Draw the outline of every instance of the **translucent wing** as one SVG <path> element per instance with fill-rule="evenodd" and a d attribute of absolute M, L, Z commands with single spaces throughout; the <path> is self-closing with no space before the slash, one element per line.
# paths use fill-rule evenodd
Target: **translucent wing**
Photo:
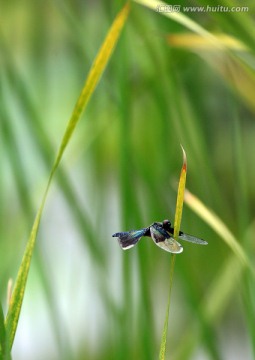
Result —
<path fill-rule="evenodd" d="M 184 232 L 180 232 L 179 239 L 182 240 L 198 244 L 202 245 L 206 245 L 209 244 L 205 241 L 201 239 L 191 235 L 183 233 Z"/>
<path fill-rule="evenodd" d="M 164 250 L 168 252 L 178 254 L 183 252 L 183 248 L 181 244 L 177 242 L 174 238 L 168 238 L 170 239 L 165 239 L 165 241 L 163 242 L 156 243 L 157 247 L 158 246 Z"/>
<path fill-rule="evenodd" d="M 163 249 L 164 250 L 173 253 L 180 253 L 183 251 L 183 247 L 172 237 L 170 237 L 170 236 L 166 230 L 161 227 L 163 226 L 157 223 L 154 223 L 150 228 L 151 236 L 156 245 Z"/>
<path fill-rule="evenodd" d="M 145 229 L 137 230 L 132 230 L 128 232 L 122 232 L 113 234 L 112 237 L 118 237 L 118 239 L 119 243 L 123 250 L 126 250 L 131 248 L 139 241 L 141 237 L 145 235 L 149 228 L 143 228 Z"/>

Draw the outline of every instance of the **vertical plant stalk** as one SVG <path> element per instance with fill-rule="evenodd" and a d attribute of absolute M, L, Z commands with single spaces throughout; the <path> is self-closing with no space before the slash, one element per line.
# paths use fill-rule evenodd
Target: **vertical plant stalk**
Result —
<path fill-rule="evenodd" d="M 175 214 L 174 227 L 174 238 L 177 239 L 179 234 L 182 215 L 183 204 L 184 200 L 184 196 L 186 180 L 187 166 L 187 161 L 186 154 L 182 146 L 181 146 L 183 154 L 183 163 L 182 167 L 179 181 L 177 197 Z M 159 360 L 164 360 L 165 358 L 166 347 L 168 328 L 170 308 L 171 294 L 173 279 L 174 270 L 176 254 L 171 254 L 170 275 L 170 280 L 168 298 L 167 308 L 166 313 L 164 325 L 161 341 L 159 357 Z"/>
<path fill-rule="evenodd" d="M 36 215 L 23 257 L 18 273 L 13 292 L 10 301 L 7 315 L 5 321 L 5 329 L 8 342 L 8 351 L 10 351 L 12 347 L 19 319 L 22 304 L 26 287 L 26 284 L 37 235 L 38 230 L 42 214 L 51 183 L 61 160 L 65 149 L 69 142 L 77 124 L 81 118 L 83 112 L 100 79 L 116 45 L 124 25 L 127 19 L 130 9 L 129 2 L 127 2 L 115 19 L 99 51 L 91 68 L 83 88 L 75 106 L 59 147 L 55 161 L 51 170 L 45 191 L 43 195 L 41 203 Z"/>
<path fill-rule="evenodd" d="M 4 319 L 4 315 L 2 306 L 0 303 L 0 360 L 11 360 L 11 357 L 10 352 L 8 346 L 8 338 L 5 327 Z"/>
<path fill-rule="evenodd" d="M 168 329 L 169 316 L 170 310 L 170 303 L 172 286 L 173 280 L 174 268 L 176 255 L 174 254 L 171 255 L 170 274 L 170 282 L 169 287 L 168 300 L 166 313 L 164 325 L 161 342 L 159 357 L 159 360 L 164 360 L 165 358 L 166 345 Z"/>
<path fill-rule="evenodd" d="M 5 341 L 6 335 L 4 321 L 4 317 L 3 310 L 1 304 L 0 305 L 0 359 L 2 359 L 4 358 L 5 348 Z"/>
<path fill-rule="evenodd" d="M 183 147 L 181 146 L 183 154 L 183 163 L 180 176 L 178 188 L 177 198 L 175 214 L 174 227 L 174 238 L 177 239 L 179 234 L 183 208 L 185 189 L 186 182 L 187 166 L 187 160 L 185 151 Z"/>

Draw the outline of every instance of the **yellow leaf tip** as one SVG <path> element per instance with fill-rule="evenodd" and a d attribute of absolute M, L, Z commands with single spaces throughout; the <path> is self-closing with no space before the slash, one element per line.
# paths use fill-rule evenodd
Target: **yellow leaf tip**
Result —
<path fill-rule="evenodd" d="M 187 171 L 187 158 L 186 153 L 181 143 L 180 145 L 182 150 L 183 156 L 183 167 L 182 167 L 184 171 Z"/>

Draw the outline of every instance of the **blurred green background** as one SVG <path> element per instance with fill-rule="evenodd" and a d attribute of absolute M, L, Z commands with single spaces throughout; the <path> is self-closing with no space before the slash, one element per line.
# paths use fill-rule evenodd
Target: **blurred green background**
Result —
<path fill-rule="evenodd" d="M 130 16 L 112 58 L 67 150 L 51 190 L 43 216 L 13 350 L 13 359 L 157 359 L 165 314 L 169 284 L 170 255 L 155 247 L 152 241 L 145 239 L 129 251 L 123 253 L 115 239 L 110 236 L 115 232 L 144 227 L 167 218 L 173 221 L 176 197 L 176 186 L 182 164 L 181 143 L 186 150 L 188 161 L 187 188 L 216 213 L 236 237 L 253 261 L 254 255 L 255 168 L 254 164 L 255 142 L 255 62 L 254 1 L 224 1 L 221 5 L 248 6 L 249 12 L 221 13 L 217 12 L 185 14 L 212 33 L 225 33 L 242 42 L 220 53 L 210 46 L 198 49 L 190 39 L 188 46 L 167 43 L 166 35 L 187 34 L 186 28 L 133 2 Z M 0 90 L 0 275 L 1 301 L 6 312 L 6 294 L 9 277 L 15 279 L 26 243 L 60 140 L 93 60 L 115 16 L 125 2 L 63 0 L 23 1 L 1 1 L 0 49 L 1 77 Z M 207 240 L 207 248 L 185 243 L 183 254 L 177 256 L 172 294 L 166 359 L 253 359 L 255 346 L 255 280 L 240 264 L 219 236 L 185 205 L 181 230 Z M 214 5 L 212 1 L 178 1 L 182 5 Z"/>

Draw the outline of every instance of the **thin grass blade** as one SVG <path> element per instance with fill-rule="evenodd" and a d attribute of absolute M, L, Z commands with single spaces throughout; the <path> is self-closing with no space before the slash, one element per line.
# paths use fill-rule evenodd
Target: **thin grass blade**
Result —
<path fill-rule="evenodd" d="M 210 57 L 205 58 L 225 79 L 233 88 L 235 92 L 239 93 L 243 98 L 251 109 L 254 111 L 254 103 L 252 94 L 254 93 L 255 83 L 255 77 L 253 68 L 243 59 L 232 54 L 232 50 L 245 51 L 250 49 L 240 41 L 225 35 L 221 36 L 216 35 L 208 31 L 199 24 L 182 13 L 180 12 L 181 6 L 179 5 L 172 5 L 177 7 L 172 12 L 163 10 L 170 6 L 172 6 L 161 1 L 149 0 L 134 0 L 134 1 L 151 9 L 161 14 L 182 25 L 200 37 L 199 43 L 197 42 L 199 38 L 196 38 L 195 48 L 199 45 L 201 51 L 201 46 L 205 46 L 211 50 L 215 50 L 214 55 L 210 62 Z M 178 35 L 173 35 L 172 41 L 178 41 L 182 38 Z M 188 45 L 190 46 L 194 45 L 195 38 L 193 37 Z M 181 41 L 186 41 L 183 37 Z"/>
<path fill-rule="evenodd" d="M 185 189 L 186 180 L 187 168 L 187 160 L 185 151 L 182 146 L 181 146 L 183 154 L 183 163 L 180 176 L 178 188 L 177 198 L 175 214 L 174 227 L 174 236 L 177 240 L 179 234 L 181 222 L 183 206 Z"/>
<path fill-rule="evenodd" d="M 134 0 L 135 2 L 147 7 L 154 11 L 158 12 L 160 14 L 165 16 L 178 23 L 182 25 L 193 32 L 205 38 L 211 45 L 220 50 L 224 50 L 225 46 L 222 42 L 218 40 L 216 36 L 215 36 L 204 28 L 199 24 L 182 13 L 180 11 L 181 6 L 177 5 L 178 10 L 170 12 L 171 11 L 160 11 L 160 9 L 166 9 L 169 5 L 163 1 L 149 0 Z"/>
<path fill-rule="evenodd" d="M 165 318 L 163 331 L 161 341 L 159 357 L 159 360 L 165 360 L 166 344 L 167 340 L 168 326 L 169 320 L 170 306 L 171 294 L 173 279 L 174 270 L 176 254 L 171 254 L 170 274 L 170 282 L 169 287 L 168 300 L 166 314 Z"/>
<path fill-rule="evenodd" d="M 110 58 L 114 48 L 119 38 L 122 29 L 126 21 L 129 11 L 129 3 L 127 3 L 117 16 L 111 27 L 95 60 L 88 75 L 87 79 L 73 111 L 60 145 L 56 158 L 49 176 L 48 182 L 42 200 L 41 204 L 37 213 L 35 219 L 27 244 L 14 288 L 14 290 L 10 300 L 9 308 L 5 322 L 9 345 L 8 348 L 11 349 L 12 347 L 17 327 L 20 313 L 25 291 L 28 274 L 37 234 L 43 210 L 53 176 L 54 176 L 63 155 L 64 151 L 83 112 L 98 83 L 101 76 Z"/>
<path fill-rule="evenodd" d="M 172 34 L 167 37 L 167 41 L 171 46 L 183 48 L 195 52 L 199 54 L 205 62 L 221 75 L 234 92 L 240 95 L 247 104 L 252 109 L 253 113 L 255 109 L 253 95 L 255 88 L 255 77 L 254 68 L 250 59 L 254 61 L 254 57 L 248 47 L 239 40 L 233 37 L 223 34 L 216 36 L 219 42 L 230 50 L 233 51 L 223 52 L 221 57 L 219 52 L 212 44 L 212 43 L 200 35 L 188 33 L 184 34 Z"/>
<path fill-rule="evenodd" d="M 5 342 L 6 334 L 5 329 L 4 316 L 2 306 L 0 303 L 0 359 L 3 359 L 5 351 Z"/>
<path fill-rule="evenodd" d="M 184 198 L 186 180 L 187 168 L 187 161 L 186 154 L 182 146 L 181 146 L 183 154 L 183 163 L 180 176 L 178 188 L 176 207 L 175 213 L 174 228 L 174 238 L 177 239 L 179 234 L 181 221 Z M 170 308 L 171 294 L 173 279 L 175 260 L 176 254 L 171 254 L 170 276 L 170 280 L 168 298 L 167 308 L 166 313 L 164 325 L 161 341 L 159 357 L 159 360 L 165 360 L 166 347 L 168 328 L 169 316 Z"/>
<path fill-rule="evenodd" d="M 7 339 L 5 326 L 3 308 L 2 310 L 2 306 L 0 303 L 0 360 L 10 360 L 11 358 L 8 346 L 8 342 Z"/>
<path fill-rule="evenodd" d="M 246 267 L 236 256 L 235 254 L 231 254 L 229 258 L 225 262 L 217 272 L 217 275 L 210 284 L 206 295 L 199 306 L 205 315 L 208 322 L 213 325 L 219 322 L 224 315 L 228 304 L 232 302 L 233 297 L 235 297 L 236 285 L 239 281 L 242 282 L 241 278 Z M 197 328 L 192 322 L 186 329 L 182 339 L 182 346 L 177 349 L 173 357 L 175 359 L 190 358 L 196 347 L 200 344 L 201 335 L 201 328 Z M 245 240 L 253 238 L 255 224 L 254 221 L 244 233 Z"/>
<path fill-rule="evenodd" d="M 200 51 L 198 50 L 207 51 L 215 51 L 215 47 L 203 37 L 197 34 L 188 32 L 186 33 L 179 33 L 169 34 L 167 37 L 167 41 L 172 47 L 182 48 L 194 51 Z M 214 34 L 218 41 L 223 46 L 231 50 L 238 51 L 247 51 L 248 49 L 244 43 L 234 37 L 224 33 L 219 34 Z"/>
<path fill-rule="evenodd" d="M 96 87 L 112 53 L 120 35 L 122 29 L 126 21 L 130 8 L 129 1 L 117 16 L 111 27 L 105 40 L 92 66 L 82 91 L 80 95 L 73 111 L 72 116 L 69 122 L 67 127 L 63 138 L 61 144 L 54 167 L 58 166 L 60 160 L 74 130 L 90 98 Z"/>
<path fill-rule="evenodd" d="M 255 277 L 255 271 L 248 257 L 239 242 L 222 221 L 220 218 L 204 205 L 200 200 L 187 190 L 185 192 L 185 203 L 195 212 L 207 223 L 211 226 L 214 230 L 224 241 L 230 248 L 242 264 L 249 268 Z"/>

